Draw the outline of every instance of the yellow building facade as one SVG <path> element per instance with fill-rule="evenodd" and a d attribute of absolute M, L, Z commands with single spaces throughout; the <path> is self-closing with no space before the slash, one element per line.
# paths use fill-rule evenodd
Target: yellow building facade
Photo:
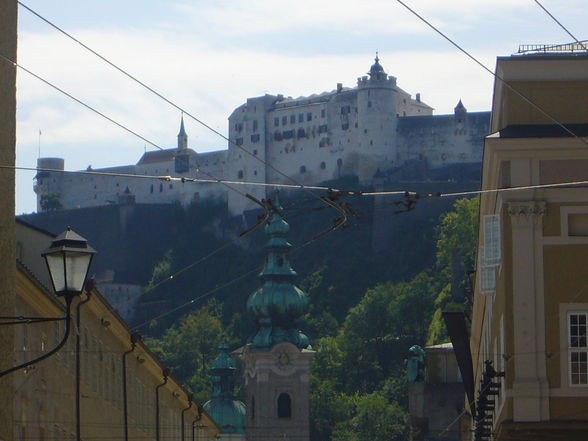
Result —
<path fill-rule="evenodd" d="M 482 190 L 535 186 L 547 187 L 483 193 L 481 197 L 477 269 L 470 345 L 472 352 L 476 401 L 469 406 L 473 415 L 471 427 L 473 440 L 588 440 L 588 185 L 547 186 L 551 184 L 588 180 L 588 53 L 529 54 L 498 58 L 496 72 L 502 80 L 495 83 L 491 135 L 486 138 L 483 165 Z"/>
<path fill-rule="evenodd" d="M 187 392 L 170 376 L 166 376 L 164 368 L 141 342 L 135 339 L 134 350 L 130 330 L 96 289 L 90 288 L 73 301 L 72 331 L 66 345 L 50 358 L 11 374 L 14 412 L 13 436 L 15 440 L 59 441 L 80 439 L 86 441 L 119 440 L 205 441 L 214 439 L 218 433 L 216 425 L 196 402 L 190 403 Z M 50 244 L 52 236 L 17 220 L 17 249 L 16 307 L 17 315 L 39 317 L 58 317 L 64 314 L 64 304 L 47 288 L 50 284 L 40 252 Z M 63 335 L 64 322 L 58 321 L 13 326 L 15 334 L 13 363 L 16 364 L 38 356 L 54 347 Z M 126 375 L 127 431 L 125 435 L 125 416 L 123 370 L 123 357 Z"/>

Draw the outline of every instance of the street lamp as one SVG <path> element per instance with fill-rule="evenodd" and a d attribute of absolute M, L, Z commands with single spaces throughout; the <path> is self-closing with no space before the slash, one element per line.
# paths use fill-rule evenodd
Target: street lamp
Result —
<path fill-rule="evenodd" d="M 70 333 L 71 317 L 71 305 L 73 298 L 82 292 L 93 256 L 96 252 L 87 242 L 84 238 L 73 231 L 69 228 L 53 240 L 51 247 L 42 254 L 46 261 L 54 290 L 57 296 L 64 297 L 66 306 L 65 317 L 24 317 L 20 316 L 8 317 L 0 317 L 0 320 L 11 320 L 0 324 L 21 324 L 38 323 L 52 321 L 66 321 L 64 336 L 56 347 L 41 356 L 0 372 L 0 377 L 38 362 L 51 356 L 64 346 Z"/>

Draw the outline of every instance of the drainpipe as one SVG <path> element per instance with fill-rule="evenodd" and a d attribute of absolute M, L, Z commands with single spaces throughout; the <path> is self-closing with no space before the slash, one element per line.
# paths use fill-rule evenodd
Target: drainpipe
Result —
<path fill-rule="evenodd" d="M 127 388 L 126 365 L 126 356 L 131 353 L 135 350 L 136 346 L 141 340 L 141 335 L 135 332 L 131 334 L 130 338 L 131 344 L 131 348 L 127 351 L 122 354 L 122 375 L 123 397 L 123 405 L 124 427 L 124 440 L 127 441 L 129 440 L 128 433 L 128 409 Z"/>
<path fill-rule="evenodd" d="M 181 417 L 181 441 L 185 441 L 185 425 L 184 418 L 185 412 L 189 410 L 192 406 L 193 402 L 193 396 L 191 393 L 187 395 L 188 401 L 188 407 L 187 407 L 182 410 Z"/>
<path fill-rule="evenodd" d="M 197 409 L 198 414 L 196 418 L 193 420 L 192 425 L 192 440 L 190 441 L 195 441 L 195 427 L 196 423 L 200 421 L 202 416 L 202 408 L 199 403 Z"/>
<path fill-rule="evenodd" d="M 90 301 L 91 296 L 91 292 L 94 287 L 93 281 L 91 278 L 87 283 L 85 288 L 86 298 L 78 303 L 76 307 L 76 325 L 77 327 L 75 348 L 76 354 L 76 370 L 75 377 L 76 399 L 75 403 L 76 419 L 76 440 L 81 441 L 81 392 L 80 388 L 81 378 L 81 354 L 80 350 L 81 346 L 81 328 L 80 330 L 81 323 L 80 310 L 82 305 Z"/>
<path fill-rule="evenodd" d="M 168 368 L 164 368 L 162 372 L 163 378 L 163 382 L 156 386 L 155 392 L 156 410 L 156 441 L 160 441 L 160 419 L 159 396 L 159 389 L 167 384 L 168 379 L 170 372 Z"/>

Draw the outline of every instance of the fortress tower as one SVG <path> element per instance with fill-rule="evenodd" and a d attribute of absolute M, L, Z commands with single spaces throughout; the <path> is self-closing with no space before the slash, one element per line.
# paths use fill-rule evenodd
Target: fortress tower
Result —
<path fill-rule="evenodd" d="M 296 328 L 293 322 L 307 310 L 308 302 L 305 294 L 290 282 L 297 275 L 287 260 L 286 253 L 291 246 L 284 238 L 290 226 L 275 212 L 265 230 L 270 237 L 266 246 L 267 254 L 264 267 L 260 275 L 263 281 L 262 287 L 249 296 L 246 309 L 254 318 L 257 324 L 257 331 L 248 345 L 245 354 L 245 379 L 247 399 L 247 441 L 273 441 L 278 440 L 309 441 L 309 398 L 310 364 L 314 351 L 310 350 L 308 338 Z"/>

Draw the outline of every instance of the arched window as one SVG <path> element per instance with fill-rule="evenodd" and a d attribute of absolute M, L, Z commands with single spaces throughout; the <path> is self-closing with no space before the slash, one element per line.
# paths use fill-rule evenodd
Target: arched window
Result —
<path fill-rule="evenodd" d="M 277 403 L 278 411 L 278 418 L 291 418 L 291 399 L 288 393 L 283 393 L 279 395 Z"/>

